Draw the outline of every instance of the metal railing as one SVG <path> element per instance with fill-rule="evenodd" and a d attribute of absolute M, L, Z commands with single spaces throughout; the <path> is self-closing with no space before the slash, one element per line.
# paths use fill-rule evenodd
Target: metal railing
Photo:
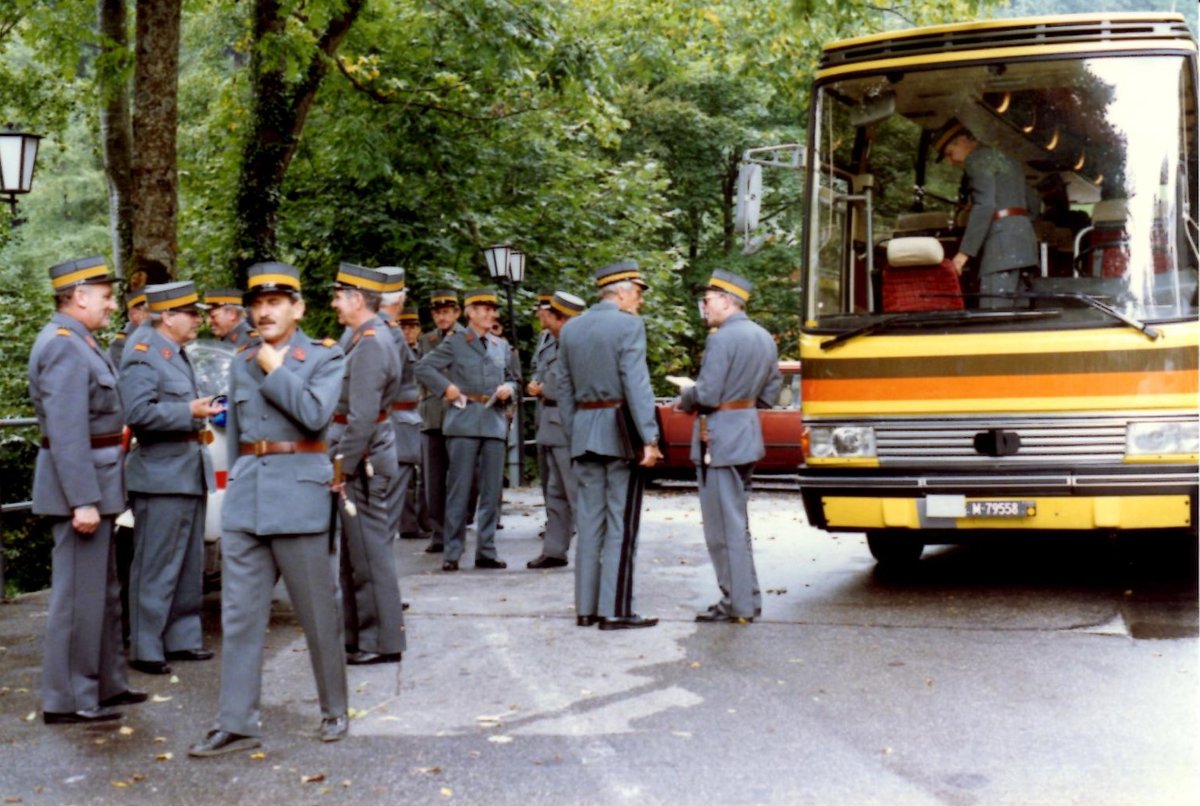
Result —
<path fill-rule="evenodd" d="M 4 557 L 2 549 L 4 544 L 3 516 L 13 513 L 31 511 L 32 507 L 32 500 L 0 503 L 0 598 L 5 590 L 5 574 Z M 38 423 L 37 419 L 32 417 L 24 418 L 0 418 L 0 428 L 36 427 Z"/>

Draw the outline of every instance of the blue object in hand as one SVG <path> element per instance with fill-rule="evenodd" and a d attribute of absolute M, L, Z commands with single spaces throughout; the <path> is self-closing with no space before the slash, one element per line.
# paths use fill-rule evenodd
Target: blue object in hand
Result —
<path fill-rule="evenodd" d="M 225 428 L 227 417 L 225 409 L 210 417 L 210 422 L 215 426 Z M 228 400 L 226 395 L 218 395 L 212 400 L 223 407 L 227 405 Z"/>

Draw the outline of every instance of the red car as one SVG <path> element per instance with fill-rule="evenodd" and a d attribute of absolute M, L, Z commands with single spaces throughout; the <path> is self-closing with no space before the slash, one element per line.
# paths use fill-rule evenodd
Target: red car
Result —
<path fill-rule="evenodd" d="M 780 361 L 779 365 L 784 382 L 776 407 L 760 410 L 766 454 L 755 466 L 755 472 L 765 474 L 784 474 L 795 473 L 803 462 L 801 448 L 800 361 Z M 659 403 L 657 410 L 661 431 L 660 446 L 665 458 L 651 471 L 654 476 L 694 478 L 696 470 L 690 458 L 690 452 L 695 414 L 675 411 L 668 400 Z"/>

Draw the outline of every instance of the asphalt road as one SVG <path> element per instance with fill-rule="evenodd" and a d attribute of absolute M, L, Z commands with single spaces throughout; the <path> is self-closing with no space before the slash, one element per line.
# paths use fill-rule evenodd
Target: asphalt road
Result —
<path fill-rule="evenodd" d="M 655 490 L 646 500 L 638 573 L 639 610 L 664 619 L 655 629 L 604 633 L 574 626 L 571 569 L 534 572 L 523 567 L 539 551 L 540 495 L 527 489 L 510 496 L 498 545 L 510 569 L 445 574 L 418 542 L 397 543 L 411 646 L 400 666 L 351 667 L 352 735 L 340 744 L 322 745 L 313 737 L 319 717 L 304 641 L 281 592 L 272 624 L 264 688 L 263 751 L 195 761 L 185 755 L 215 717 L 218 663 L 179 664 L 170 679 L 131 673 L 132 684 L 156 694 L 154 701 L 127 709 L 124 722 L 92 727 L 43 727 L 36 697 L 46 599 L 43 593 L 0 606 L 0 792 L 3 803 L 256 804 L 640 804 L 888 804 L 1089 804 L 1191 804 L 1200 801 L 1197 675 L 1197 561 L 1195 540 L 1140 541 L 1114 547 L 1101 540 L 1002 541 L 929 550 L 916 570 L 900 577 L 877 573 L 861 536 L 830 537 L 807 526 L 793 493 L 758 492 L 751 505 L 765 617 L 748 626 L 695 624 L 692 614 L 716 598 L 692 489 Z M 209 596 L 205 614 L 213 647 L 219 649 L 218 596 Z"/>

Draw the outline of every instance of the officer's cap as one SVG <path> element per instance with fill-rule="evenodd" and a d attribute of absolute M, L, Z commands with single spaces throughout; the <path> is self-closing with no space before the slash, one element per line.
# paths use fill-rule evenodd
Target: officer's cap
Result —
<path fill-rule="evenodd" d="M 931 146 L 937 154 L 937 161 L 941 162 L 944 158 L 946 148 L 954 139 L 963 134 L 971 135 L 964 124 L 953 116 L 934 132 L 931 141 Z"/>
<path fill-rule="evenodd" d="M 112 283 L 118 280 L 109 269 L 105 259 L 102 255 L 88 257 L 61 263 L 50 268 L 49 273 L 53 290 L 57 293 L 84 284 L 95 284 Z"/>
<path fill-rule="evenodd" d="M 430 300 L 430 305 L 432 309 L 438 309 L 444 307 L 453 306 L 457 307 L 459 303 L 458 293 L 452 289 L 437 289 L 432 292 Z"/>
<path fill-rule="evenodd" d="M 554 293 L 554 289 L 543 289 L 538 291 L 537 298 L 537 302 L 535 306 L 535 310 L 544 309 L 549 308 Z"/>
<path fill-rule="evenodd" d="M 734 273 L 720 269 L 715 269 L 706 287 L 710 289 L 718 290 L 731 294 L 745 302 L 749 300 L 753 286 L 750 281 Z"/>
<path fill-rule="evenodd" d="M 418 311 L 415 306 L 406 306 L 399 315 L 398 320 L 399 324 L 404 325 L 420 325 L 420 320 Z"/>
<path fill-rule="evenodd" d="M 464 305 L 466 306 L 479 304 L 490 305 L 494 307 L 498 307 L 498 296 L 494 290 L 485 288 L 469 291 L 464 294 Z"/>
<path fill-rule="evenodd" d="M 614 262 L 595 271 L 595 278 L 597 287 L 602 289 L 610 285 L 621 282 L 628 281 L 635 283 L 645 289 L 649 287 L 641 273 L 637 262 L 633 260 Z"/>
<path fill-rule="evenodd" d="M 550 309 L 568 318 L 579 315 L 585 309 L 585 302 L 580 298 L 572 294 L 561 291 L 556 291 L 552 295 L 549 305 Z"/>
<path fill-rule="evenodd" d="M 215 308 L 226 305 L 233 306 L 241 306 L 243 303 L 243 295 L 240 290 L 231 288 L 223 288 L 219 289 L 211 289 L 205 292 L 203 298 L 204 304 L 211 308 Z"/>
<path fill-rule="evenodd" d="M 201 304 L 194 283 L 190 281 L 178 281 L 169 283 L 146 286 L 145 290 L 149 309 L 152 313 L 173 312 L 195 312 L 208 306 Z"/>
<path fill-rule="evenodd" d="M 339 266 L 333 286 L 336 289 L 352 289 L 377 293 L 383 293 L 388 290 L 389 276 L 380 269 L 365 267 L 343 262 Z"/>
<path fill-rule="evenodd" d="M 406 286 L 406 276 L 405 271 L 402 267 L 388 266 L 377 268 L 377 270 L 386 276 L 384 293 L 392 293 L 405 290 Z"/>
<path fill-rule="evenodd" d="M 251 265 L 248 270 L 247 289 L 243 296 L 244 303 L 248 305 L 259 294 L 274 292 L 285 293 L 297 297 L 301 290 L 300 274 L 296 268 L 288 264 L 279 262 L 264 262 Z"/>
<path fill-rule="evenodd" d="M 147 295 L 144 287 L 139 289 L 126 291 L 124 298 L 125 307 L 126 311 L 147 304 Z"/>

